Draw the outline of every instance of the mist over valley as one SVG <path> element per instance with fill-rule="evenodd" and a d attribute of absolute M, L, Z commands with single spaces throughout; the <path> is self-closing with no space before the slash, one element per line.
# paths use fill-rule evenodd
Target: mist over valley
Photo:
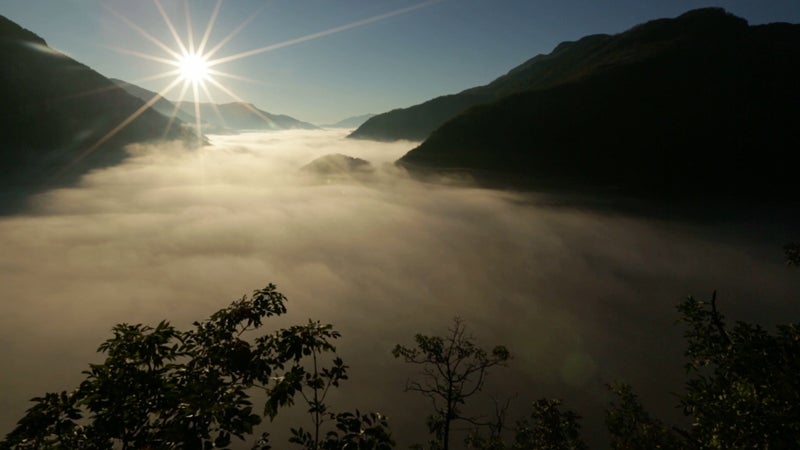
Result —
<path fill-rule="evenodd" d="M 445 329 L 453 316 L 461 316 L 482 344 L 505 343 L 515 356 L 509 367 L 496 369 L 486 391 L 518 396 L 517 408 L 540 396 L 560 397 L 586 415 L 586 432 L 599 433 L 603 407 L 609 398 L 602 383 L 622 379 L 637 386 L 647 403 L 668 416 L 674 413 L 671 392 L 680 386 L 682 344 L 674 306 L 687 294 L 705 298 L 716 288 L 729 317 L 775 323 L 794 312 L 800 281 L 782 262 L 780 246 L 791 238 L 783 224 L 745 218 L 719 223 L 697 223 L 647 218 L 570 206 L 551 196 L 480 189 L 459 182 L 430 184 L 416 181 L 391 163 L 415 144 L 409 142 L 381 143 L 345 139 L 346 130 L 289 131 L 208 137 L 213 144 L 194 151 L 177 144 L 131 146 L 125 163 L 88 173 L 76 187 L 54 190 L 37 196 L 28 212 L 0 219 L 0 298 L 0 348 L 4 349 L 2 428 L 9 431 L 34 395 L 76 386 L 88 361 L 98 361 L 95 349 L 116 322 L 155 324 L 165 318 L 182 327 L 205 317 L 239 296 L 273 281 L 289 299 L 289 314 L 266 327 L 318 319 L 343 332 L 338 351 L 353 369 L 333 403 L 338 408 L 374 409 L 388 415 L 399 442 L 423 440 L 425 402 L 401 391 L 411 371 L 389 355 L 394 344 L 409 341 L 414 332 L 435 333 Z M 335 152 L 370 161 L 375 170 L 366 174 L 317 174 L 299 169 L 318 158 Z"/>

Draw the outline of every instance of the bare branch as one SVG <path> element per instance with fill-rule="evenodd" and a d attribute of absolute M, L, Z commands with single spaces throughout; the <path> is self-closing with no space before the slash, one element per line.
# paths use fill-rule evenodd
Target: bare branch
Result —
<path fill-rule="evenodd" d="M 501 365 L 510 358 L 508 351 L 502 346 L 495 347 L 491 353 L 475 345 L 474 338 L 466 333 L 466 328 L 461 318 L 455 317 L 446 337 L 415 335 L 416 348 L 412 349 L 398 345 L 393 352 L 395 357 L 403 356 L 406 362 L 423 366 L 420 372 L 421 381 L 407 381 L 405 390 L 417 392 L 430 399 L 433 404 L 434 418 L 441 423 L 442 428 L 435 432 L 441 448 L 448 449 L 451 424 L 455 421 L 463 421 L 476 426 L 484 426 L 493 424 L 476 418 L 462 415 L 458 407 L 483 388 L 488 368 L 497 365 Z M 503 411 L 509 407 L 507 403 Z M 442 400 L 442 405 L 436 400 Z M 495 414 L 501 414 L 498 409 Z"/>

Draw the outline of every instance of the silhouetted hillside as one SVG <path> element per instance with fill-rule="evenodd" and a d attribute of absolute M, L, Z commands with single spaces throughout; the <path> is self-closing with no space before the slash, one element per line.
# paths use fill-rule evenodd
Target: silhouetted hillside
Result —
<path fill-rule="evenodd" d="M 248 103 L 235 102 L 223 104 L 200 103 L 199 107 L 202 120 L 219 127 L 237 130 L 271 130 L 294 129 L 318 129 L 315 125 L 299 120 L 289 116 L 272 114 L 257 108 L 253 105 Z M 196 114 L 194 102 L 183 101 L 177 104 L 186 113 L 192 115 Z"/>
<path fill-rule="evenodd" d="M 706 193 L 753 194 L 766 192 L 796 198 L 795 170 L 788 162 L 800 145 L 800 25 L 778 24 L 749 27 L 745 21 L 716 8 L 689 12 L 676 19 L 661 19 L 641 25 L 621 34 L 601 39 L 580 69 L 563 67 L 561 72 L 574 74 L 565 82 L 517 94 L 469 110 L 441 126 L 424 143 L 401 158 L 400 164 L 413 168 L 426 167 L 476 170 L 487 179 L 499 175 L 515 184 L 598 186 L 621 189 L 635 193 L 683 194 Z M 548 58 L 557 59 L 558 48 Z"/>
<path fill-rule="evenodd" d="M 147 109 L 112 137 L 105 139 L 112 131 L 143 107 L 144 102 L 130 95 L 106 78 L 82 64 L 50 48 L 43 39 L 0 15 L 0 100 L 3 106 L 0 116 L 0 152 L 0 183 L 6 196 L 12 186 L 36 186 L 68 183 L 90 168 L 118 163 L 126 156 L 122 147 L 127 144 L 151 139 L 187 137 L 191 134 L 177 126 L 165 134 L 167 120 L 155 111 Z"/>
<path fill-rule="evenodd" d="M 591 35 L 574 42 L 565 42 L 561 44 L 548 55 L 538 55 L 510 71 L 487 85 L 468 89 L 457 94 L 442 96 L 408 108 L 398 109 L 373 117 L 352 133 L 349 137 L 387 141 L 406 139 L 411 140 L 424 140 L 436 129 L 451 118 L 473 106 L 493 101 L 512 94 L 562 83 L 581 76 L 596 67 L 606 63 L 602 53 L 597 52 L 612 38 L 607 35 Z"/>

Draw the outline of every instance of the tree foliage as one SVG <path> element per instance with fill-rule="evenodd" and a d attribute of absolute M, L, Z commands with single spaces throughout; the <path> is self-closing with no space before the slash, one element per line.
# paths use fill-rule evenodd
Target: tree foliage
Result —
<path fill-rule="evenodd" d="M 800 327 L 795 324 L 777 326 L 776 334 L 771 334 L 758 325 L 740 322 L 729 328 L 716 307 L 716 295 L 708 302 L 700 302 L 691 297 L 678 307 L 687 326 L 685 336 L 688 345 L 686 369 L 691 376 L 686 385 L 686 393 L 680 402 L 686 414 L 692 418 L 690 433 L 692 444 L 705 448 L 800 448 L 800 349 Z"/>
<path fill-rule="evenodd" d="M 512 448 L 521 450 L 526 449 L 555 450 L 584 450 L 588 448 L 580 436 L 580 426 L 578 422 L 580 416 L 571 410 L 561 411 L 561 401 L 557 399 L 542 399 L 533 402 L 531 416 L 518 421 L 515 428 L 515 438 Z"/>
<path fill-rule="evenodd" d="M 785 258 L 788 265 L 796 266 L 800 266 L 800 243 L 792 242 L 784 245 Z"/>
<path fill-rule="evenodd" d="M 98 347 L 105 356 L 103 363 L 90 365 L 83 382 L 74 390 L 46 394 L 33 400 L 33 405 L 0 444 L 0 450 L 189 449 L 230 448 L 234 441 L 247 441 L 266 417 L 273 420 L 280 411 L 297 403 L 305 405 L 312 427 L 292 427 L 290 442 L 309 450 L 356 449 L 386 450 L 395 446 L 386 417 L 376 413 L 336 412 L 326 402 L 329 391 L 347 379 L 348 366 L 336 355 L 335 340 L 341 336 L 332 326 L 315 321 L 267 332 L 261 331 L 265 319 L 286 313 L 286 298 L 270 284 L 182 332 L 164 321 L 154 326 L 122 324 L 113 327 L 112 337 Z M 606 420 L 612 449 L 665 449 L 800 448 L 800 325 L 780 325 L 773 334 L 758 325 L 742 322 L 728 326 L 713 297 L 707 303 L 690 297 L 677 307 L 685 330 L 687 379 L 684 392 L 678 395 L 678 404 L 691 423 L 686 429 L 670 427 L 649 414 L 628 384 L 609 385 L 616 398 L 607 409 Z M 421 368 L 418 378 L 407 381 L 406 390 L 420 393 L 431 401 L 433 412 L 428 419 L 432 449 L 447 449 L 452 445 L 451 428 L 454 421 L 464 421 L 475 427 L 465 443 L 468 448 L 487 450 L 527 449 L 574 450 L 587 448 L 581 439 L 578 413 L 562 409 L 560 400 L 541 399 L 532 403 L 531 414 L 516 421 L 513 427 L 504 426 L 508 404 L 496 404 L 493 422 L 467 416 L 462 407 L 482 389 L 490 368 L 507 364 L 511 355 L 503 345 L 486 350 L 477 345 L 461 320 L 456 318 L 445 336 L 416 335 L 414 347 L 396 346 L 392 355 Z M 249 444 L 253 450 L 271 449 L 267 432 Z M 264 396 L 264 406 L 254 405 L 253 395 L 260 390 Z"/>
<path fill-rule="evenodd" d="M 336 414 L 330 413 L 328 417 L 336 423 L 335 429 L 328 431 L 324 436 L 317 439 L 309 432 L 304 432 L 300 429 L 293 429 L 293 435 L 290 441 L 301 445 L 307 449 L 332 450 L 350 449 L 355 450 L 386 450 L 394 448 L 394 442 L 389 431 L 389 427 L 386 417 L 378 413 L 361 414 L 357 409 L 355 413 L 347 412 Z"/>
<path fill-rule="evenodd" d="M 505 346 L 496 346 L 490 351 L 485 350 L 474 344 L 474 338 L 466 334 L 466 327 L 461 319 L 455 318 L 446 336 L 428 336 L 420 334 L 415 335 L 415 347 L 396 346 L 391 353 L 396 358 L 402 358 L 405 362 L 421 366 L 420 379 L 407 381 L 406 390 L 420 393 L 431 401 L 434 413 L 428 418 L 428 427 L 435 439 L 432 446 L 449 449 L 451 424 L 458 419 L 474 423 L 474 419 L 463 415 L 461 408 L 467 400 L 483 388 L 488 369 L 494 366 L 503 365 L 512 357 Z"/>
<path fill-rule="evenodd" d="M 531 449 L 548 450 L 584 450 L 588 448 L 581 438 L 579 421 L 581 417 L 575 412 L 570 410 L 562 411 L 562 402 L 558 399 L 541 398 L 532 403 L 530 415 L 517 420 L 511 432 L 511 439 L 507 442 L 503 436 L 502 429 L 490 429 L 488 436 L 484 436 L 477 429 L 466 439 L 467 448 L 479 450 L 527 450 Z"/>
<path fill-rule="evenodd" d="M 319 365 L 320 354 L 336 352 L 332 342 L 340 336 L 331 326 L 312 321 L 305 325 L 287 328 L 249 338 L 249 333 L 262 327 L 265 318 L 284 314 L 286 298 L 271 285 L 257 291 L 249 298 L 243 297 L 187 331 L 180 331 L 165 321 L 155 326 L 121 324 L 113 327 L 113 336 L 98 348 L 107 357 L 103 363 L 90 365 L 84 381 L 73 391 L 49 394 L 33 399 L 34 405 L 0 445 L 1 449 L 204 449 L 229 448 L 233 439 L 245 440 L 262 421 L 262 417 L 274 418 L 282 408 L 292 405 L 298 393 L 308 402 L 315 428 L 310 442 L 299 442 L 309 448 L 333 448 L 338 440 L 359 444 L 354 448 L 384 448 L 393 444 L 385 418 L 380 416 L 342 413 L 336 416 L 338 430 L 327 435 L 322 446 L 320 436 L 321 415 L 328 413 L 320 389 L 325 391 L 346 378 L 346 365 L 335 356 L 330 367 Z M 255 408 L 251 395 L 260 389 L 267 395 L 263 409 Z M 271 448 L 265 433 L 251 445 L 254 450 Z M 309 369 L 307 361 L 310 356 L 314 360 Z"/>
<path fill-rule="evenodd" d="M 679 405 L 691 422 L 688 429 L 668 428 L 646 412 L 629 386 L 619 385 L 612 387 L 619 399 L 617 404 L 612 404 L 607 416 L 607 425 L 612 437 L 612 447 L 618 449 L 657 448 L 669 449 L 686 448 L 712 449 L 755 448 L 800 448 L 800 327 L 795 324 L 778 326 L 774 335 L 757 325 L 740 321 L 730 328 L 717 308 L 715 293 L 708 303 L 690 297 L 678 306 L 682 321 L 686 327 L 685 337 L 687 345 L 685 367 L 689 376 L 683 394 L 679 396 Z"/>
<path fill-rule="evenodd" d="M 684 392 L 678 395 L 678 405 L 690 421 L 689 427 L 685 429 L 665 424 L 648 413 L 629 384 L 613 383 L 608 387 L 617 396 L 606 411 L 606 425 L 610 435 L 611 448 L 621 450 L 656 449 L 777 449 L 800 448 L 800 326 L 794 324 L 778 326 L 775 333 L 769 333 L 758 325 L 740 322 L 729 328 L 716 305 L 716 294 L 706 303 L 690 297 L 677 307 L 685 327 L 687 379 Z M 585 447 L 579 436 L 578 415 L 571 411 L 561 412 L 559 401 L 543 399 L 534 402 L 531 416 L 518 421 L 513 430 L 513 439 L 506 443 L 498 432 L 484 436 L 476 432 L 467 440 L 469 448 L 486 450 L 527 449 L 576 449 Z"/>
<path fill-rule="evenodd" d="M 681 437 L 673 430 L 651 416 L 642 405 L 638 397 L 632 390 L 631 386 L 619 383 L 609 385 L 610 390 L 617 396 L 617 401 L 612 403 L 606 413 L 606 426 L 610 434 L 611 448 L 619 450 L 656 449 L 680 449 L 684 447 Z"/>

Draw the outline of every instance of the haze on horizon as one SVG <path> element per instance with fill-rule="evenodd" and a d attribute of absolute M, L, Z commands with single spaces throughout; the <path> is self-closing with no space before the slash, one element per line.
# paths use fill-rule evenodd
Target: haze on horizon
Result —
<path fill-rule="evenodd" d="M 459 314 L 483 345 L 506 344 L 515 356 L 508 369 L 499 369 L 487 392 L 519 396 L 514 405 L 522 411 L 531 400 L 544 396 L 565 398 L 567 406 L 581 411 L 590 442 L 599 431 L 607 395 L 602 384 L 616 379 L 632 383 L 657 414 L 674 414 L 672 391 L 680 387 L 682 343 L 674 306 L 688 294 L 703 298 L 718 289 L 720 304 L 730 320 L 744 319 L 765 324 L 783 322 L 797 307 L 787 301 L 800 294 L 800 277 L 782 263 L 780 246 L 790 238 L 778 224 L 746 220 L 699 223 L 655 219 L 582 208 L 542 194 L 523 194 L 475 188 L 463 179 L 429 185 L 415 180 L 390 164 L 415 144 L 406 141 L 390 144 L 344 139 L 345 131 L 286 131 L 210 137 L 213 145 L 193 151 L 172 144 L 131 146 L 131 157 L 121 165 L 88 173 L 78 186 L 42 193 L 28 213 L 0 218 L 0 344 L 5 356 L 0 386 L 0 432 L 7 433 L 27 407 L 29 397 L 75 387 L 88 363 L 101 357 L 94 352 L 116 322 L 155 324 L 165 318 L 182 328 L 227 305 L 231 301 L 273 281 L 289 299 L 287 318 L 267 322 L 267 328 L 314 319 L 333 324 L 345 336 L 337 345 L 352 374 L 333 400 L 334 407 L 378 410 L 388 415 L 400 446 L 423 440 L 425 402 L 401 390 L 410 371 L 389 355 L 394 343 L 408 343 L 416 332 L 439 333 Z M 376 171 L 352 177 L 308 174 L 299 169 L 321 155 L 341 153 L 371 161 Z M 282 442 L 279 432 L 304 419 L 299 413 L 283 415 L 273 427 L 275 442 Z"/>
<path fill-rule="evenodd" d="M 318 124 L 332 123 L 349 116 L 388 111 L 489 82 L 537 54 L 550 52 L 558 43 L 597 33 L 616 33 L 642 22 L 663 17 L 674 17 L 690 9 L 717 5 L 756 24 L 780 21 L 800 22 L 800 4 L 792 0 L 777 0 L 764 3 L 741 0 L 653 2 L 622 0 L 600 3 L 575 0 L 552 2 L 517 0 L 503 1 L 501 6 L 481 0 L 465 0 L 377 2 L 364 0 L 291 2 L 286 0 L 263 1 L 223 1 L 209 40 L 217 43 L 246 23 L 221 52 L 222 57 L 314 35 L 415 6 L 420 8 L 235 61 L 225 65 L 225 71 L 243 78 L 225 78 L 224 83 L 242 99 L 272 113 L 281 113 Z M 164 64 L 123 53 L 120 49 L 160 55 L 158 47 L 123 21 L 122 17 L 169 45 L 175 42 L 153 2 L 114 0 L 74 0 L 59 2 L 44 0 L 5 0 L 0 8 L 0 13 L 44 37 L 49 44 L 107 76 L 135 83 L 157 92 L 169 81 L 146 79 L 165 70 Z M 189 2 L 195 39 L 199 41 L 215 9 L 216 0 L 201 0 Z M 162 5 L 183 39 L 188 38 L 183 0 L 163 0 Z M 214 101 L 232 101 L 225 93 L 215 92 Z"/>

